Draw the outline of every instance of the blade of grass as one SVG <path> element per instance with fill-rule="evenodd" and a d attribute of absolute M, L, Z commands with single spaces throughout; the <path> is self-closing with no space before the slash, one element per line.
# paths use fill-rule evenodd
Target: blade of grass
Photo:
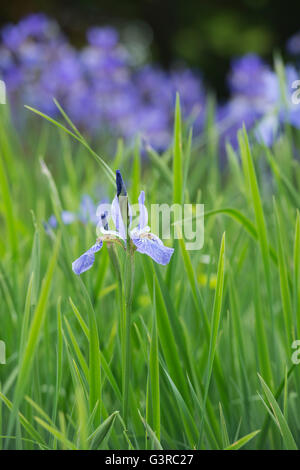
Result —
<path fill-rule="evenodd" d="M 261 384 L 266 396 L 268 402 L 271 408 L 278 427 L 282 436 L 285 446 L 289 450 L 297 450 L 297 446 L 286 420 L 274 396 L 269 388 L 265 382 L 259 374 L 258 374 Z"/>
<path fill-rule="evenodd" d="M 221 245 L 220 249 L 218 266 L 217 275 L 216 287 L 214 301 L 211 325 L 211 333 L 208 359 L 207 363 L 207 367 L 205 379 L 205 388 L 203 401 L 202 408 L 202 414 L 201 421 L 200 425 L 199 442 L 198 448 L 201 448 L 202 439 L 203 435 L 203 427 L 205 415 L 207 398 L 210 384 L 216 350 L 219 329 L 221 314 L 223 294 L 224 281 L 225 259 L 225 232 L 222 237 Z"/>
<path fill-rule="evenodd" d="M 286 257 L 284 252 L 283 243 L 283 229 L 278 209 L 275 198 L 273 198 L 274 211 L 275 215 L 275 219 L 277 242 L 278 264 L 280 283 L 281 299 L 284 322 L 286 337 L 286 346 L 288 352 L 294 336 L 293 326 L 292 311 L 292 305 L 288 281 Z"/>
<path fill-rule="evenodd" d="M 273 319 L 272 298 L 272 286 L 270 262 L 268 237 L 266 224 L 256 175 L 247 134 L 245 127 L 239 132 L 238 137 L 241 152 L 241 156 L 246 174 L 244 176 L 249 183 L 255 216 L 257 234 L 261 252 L 264 269 L 268 295 L 271 318 Z"/>
<path fill-rule="evenodd" d="M 225 448 L 224 450 L 237 450 L 241 448 L 245 445 L 257 435 L 260 431 L 261 430 L 258 430 L 254 431 L 241 438 L 237 441 Z"/>
<path fill-rule="evenodd" d="M 94 158 L 104 171 L 110 182 L 115 186 L 115 176 L 112 170 L 102 158 L 95 152 L 91 148 L 84 138 L 79 133 L 79 136 L 75 133 L 71 131 L 67 128 L 54 119 L 43 113 L 29 106 L 25 105 L 25 109 L 26 108 L 31 111 L 44 118 L 71 136 L 76 140 L 80 142 L 89 152 Z"/>
<path fill-rule="evenodd" d="M 103 441 L 109 434 L 114 424 L 116 418 L 119 413 L 119 411 L 115 411 L 102 423 L 101 423 L 95 431 L 88 437 L 88 441 L 90 444 L 91 449 L 98 449 Z"/>
<path fill-rule="evenodd" d="M 173 158 L 173 204 L 182 204 L 183 200 L 182 162 L 182 146 L 181 123 L 181 117 L 180 100 L 179 95 L 177 92 L 176 95 L 175 114 L 174 131 Z"/>
<path fill-rule="evenodd" d="M 48 269 L 43 281 L 40 296 L 33 316 L 28 335 L 28 339 L 22 356 L 20 360 L 19 372 L 16 386 L 14 394 L 13 408 L 8 427 L 9 433 L 10 435 L 18 409 L 22 399 L 27 385 L 35 354 L 41 334 L 43 324 L 45 319 L 47 303 L 50 292 L 51 284 L 57 260 L 60 244 L 60 237 L 58 237 L 52 257 L 49 262 Z"/>
<path fill-rule="evenodd" d="M 150 348 L 149 367 L 150 371 L 150 387 L 152 407 L 153 421 L 153 429 L 159 441 L 160 441 L 160 397 L 159 374 L 158 345 L 156 311 L 156 309 L 155 280 L 153 283 L 153 322 L 151 339 Z"/>

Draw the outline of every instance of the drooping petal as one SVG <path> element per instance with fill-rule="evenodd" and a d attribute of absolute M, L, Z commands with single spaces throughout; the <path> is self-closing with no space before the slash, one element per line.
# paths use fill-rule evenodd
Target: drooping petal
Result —
<path fill-rule="evenodd" d="M 104 242 L 100 241 L 98 242 L 97 242 L 88 250 L 76 260 L 72 263 L 72 268 L 74 273 L 78 275 L 79 275 L 88 270 L 91 268 L 95 260 L 95 253 L 99 251 L 102 247 Z"/>
<path fill-rule="evenodd" d="M 139 205 L 139 213 L 140 211 L 139 220 L 139 226 L 138 224 L 139 230 L 143 230 L 147 225 L 148 221 L 148 213 L 147 209 L 144 204 L 145 202 L 145 195 L 144 191 L 141 191 L 141 192 L 138 199 Z"/>
<path fill-rule="evenodd" d="M 136 238 L 132 238 L 132 240 L 137 249 L 138 253 L 146 254 L 152 258 L 156 262 L 161 265 L 165 265 L 169 263 L 174 250 L 173 248 L 166 247 L 163 243 L 158 237 L 153 234 L 149 234 L 149 237 L 145 237 L 147 236 Z"/>

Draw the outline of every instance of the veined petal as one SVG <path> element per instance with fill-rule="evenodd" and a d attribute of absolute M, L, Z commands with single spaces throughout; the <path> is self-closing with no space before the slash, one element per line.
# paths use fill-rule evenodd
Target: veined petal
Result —
<path fill-rule="evenodd" d="M 92 247 L 83 254 L 76 260 L 72 263 L 72 268 L 74 273 L 78 275 L 79 275 L 91 268 L 95 260 L 95 253 L 99 251 L 102 247 L 104 242 L 100 241 L 95 243 Z"/>
<path fill-rule="evenodd" d="M 141 191 L 141 192 L 138 199 L 139 205 L 139 209 L 140 213 L 139 218 L 139 230 L 143 230 L 147 225 L 148 221 L 148 213 L 147 209 L 144 204 L 145 202 L 145 195 L 144 191 Z"/>
<path fill-rule="evenodd" d="M 132 238 L 132 240 L 137 249 L 137 251 L 143 254 L 146 254 L 152 258 L 156 262 L 159 264 L 164 265 L 168 264 L 174 251 L 173 248 L 166 247 L 160 239 L 155 235 L 150 233 L 148 236 L 142 236 L 138 238 Z"/>

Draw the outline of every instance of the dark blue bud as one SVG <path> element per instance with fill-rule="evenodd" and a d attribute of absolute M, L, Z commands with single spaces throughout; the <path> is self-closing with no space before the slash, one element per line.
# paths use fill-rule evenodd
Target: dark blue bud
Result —
<path fill-rule="evenodd" d="M 127 196 L 126 186 L 125 186 L 120 170 L 117 170 L 116 173 L 116 181 L 117 193 L 117 197 L 121 196 L 119 195 L 126 196 Z"/>

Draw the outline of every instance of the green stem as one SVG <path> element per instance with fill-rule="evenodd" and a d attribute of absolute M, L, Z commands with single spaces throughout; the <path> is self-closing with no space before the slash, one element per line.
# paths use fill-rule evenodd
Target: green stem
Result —
<path fill-rule="evenodd" d="M 134 275 L 134 253 L 130 245 L 130 249 L 126 252 L 126 256 L 124 274 L 124 300 L 123 304 L 124 310 L 122 326 L 123 324 L 123 342 L 122 353 L 123 359 L 122 376 L 123 398 L 123 418 L 127 426 L 128 416 L 129 392 L 131 365 L 131 315 L 132 299 Z"/>

